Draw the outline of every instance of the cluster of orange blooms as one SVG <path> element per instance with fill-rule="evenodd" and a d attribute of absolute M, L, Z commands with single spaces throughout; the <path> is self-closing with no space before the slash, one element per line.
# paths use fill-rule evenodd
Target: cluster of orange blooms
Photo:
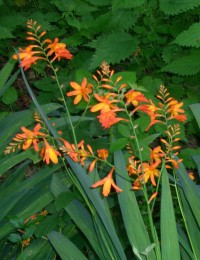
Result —
<path fill-rule="evenodd" d="M 170 164 L 177 169 L 179 161 L 174 160 L 173 156 L 178 154 L 177 150 L 181 147 L 174 144 L 179 140 L 178 136 L 180 129 L 178 125 L 170 126 L 169 120 L 174 119 L 181 122 L 185 122 L 187 118 L 185 112 L 182 108 L 183 102 L 179 102 L 170 96 L 167 90 L 164 86 L 160 87 L 159 95 L 157 97 L 160 102 L 156 106 L 153 101 L 146 98 L 144 94 L 139 91 L 130 88 L 127 83 L 123 83 L 121 75 L 114 80 L 114 70 L 110 70 L 109 65 L 104 61 L 101 66 L 101 71 L 97 70 L 98 76 L 92 75 L 97 85 L 96 87 L 92 84 L 87 82 L 85 77 L 80 85 L 76 82 L 70 82 L 70 86 L 74 89 L 66 94 L 67 97 L 75 96 L 74 103 L 76 105 L 83 100 L 88 103 L 92 113 L 98 112 L 97 118 L 104 129 L 108 129 L 119 122 L 129 123 L 133 118 L 134 114 L 138 111 L 145 113 L 150 117 L 150 122 L 146 130 L 147 132 L 150 127 L 158 123 L 163 123 L 168 127 L 167 131 L 168 141 L 161 139 L 166 151 L 164 152 L 159 145 L 150 151 L 150 158 L 149 162 L 141 162 L 132 155 L 128 160 L 127 170 L 131 176 L 136 176 L 133 185 L 133 189 L 141 189 L 143 184 L 150 180 L 154 187 L 156 184 L 155 177 L 159 177 L 159 168 L 164 158 L 167 167 L 171 167 Z M 108 150 L 103 148 L 98 150 L 96 157 L 90 145 L 84 146 L 83 140 L 77 144 L 70 144 L 67 140 L 60 138 L 63 144 L 59 151 L 54 148 L 54 146 L 50 145 L 48 140 L 49 136 L 39 129 L 43 128 L 39 122 L 32 131 L 24 127 L 20 128 L 23 132 L 16 135 L 13 139 L 16 143 L 11 143 L 4 152 L 8 153 L 15 150 L 16 146 L 25 150 L 33 146 L 36 152 L 40 151 L 40 156 L 48 165 L 51 161 L 57 165 L 58 159 L 62 154 L 68 155 L 74 162 L 79 163 L 84 166 L 85 160 L 89 158 L 95 159 L 89 165 L 89 172 L 92 172 L 95 166 L 98 161 L 106 162 L 109 154 Z M 26 25 L 32 31 L 28 33 L 27 40 L 32 40 L 37 43 L 34 45 L 30 45 L 24 49 L 20 49 L 19 54 L 12 57 L 15 59 L 20 58 L 22 67 L 26 70 L 39 59 L 46 60 L 52 63 L 57 59 L 59 62 L 61 58 L 71 59 L 72 55 L 66 48 L 65 44 L 59 42 L 57 38 L 53 41 L 47 39 L 41 42 L 40 38 L 44 36 L 46 32 L 39 33 L 41 26 L 37 26 L 37 22 L 29 20 Z M 114 165 L 106 177 L 91 186 L 95 188 L 101 185 L 103 186 L 103 195 L 108 196 L 112 186 L 118 192 L 123 191 L 115 183 L 113 179 Z M 39 143 L 44 145 L 39 150 Z M 93 105 L 89 104 L 93 101 Z M 117 115 L 121 112 L 121 116 Z"/>
<path fill-rule="evenodd" d="M 25 70 L 29 69 L 32 64 L 37 64 L 35 63 L 39 60 L 45 60 L 49 59 L 49 60 L 52 64 L 57 58 L 59 62 L 62 58 L 68 59 L 72 59 L 72 55 L 68 49 L 66 49 L 66 44 L 62 43 L 59 42 L 58 38 L 55 38 L 53 42 L 51 39 L 46 39 L 42 42 L 41 39 L 46 33 L 46 31 L 39 33 L 40 28 L 41 30 L 41 25 L 37 25 L 37 21 L 28 20 L 27 23 L 27 27 L 32 31 L 28 31 L 27 34 L 29 35 L 26 39 L 31 41 L 35 41 L 37 43 L 28 45 L 25 49 L 19 48 L 20 52 L 17 54 L 13 54 L 13 58 L 17 60 L 19 56 L 21 63 L 22 68 Z M 46 46 L 44 45 L 49 44 Z"/>
<path fill-rule="evenodd" d="M 167 89 L 163 86 L 160 87 L 160 94 L 156 97 L 162 101 L 156 106 L 151 99 L 149 100 L 139 91 L 132 89 L 128 91 L 124 94 L 124 90 L 128 85 L 125 83 L 120 84 L 122 78 L 120 75 L 114 82 L 112 79 L 114 71 L 110 71 L 109 67 L 104 61 L 101 66 L 102 71 L 97 71 L 101 78 L 100 81 L 94 74 L 93 77 L 98 84 L 97 90 L 98 92 L 100 88 L 106 90 L 104 95 L 100 95 L 97 93 L 92 94 L 95 90 L 95 87 L 90 83 L 87 84 L 87 80 L 88 79 L 84 78 L 81 84 L 74 82 L 70 82 L 71 86 L 74 90 L 65 94 L 68 96 L 75 96 L 74 103 L 76 106 L 83 98 L 86 102 L 90 102 L 90 94 L 99 102 L 91 107 L 89 111 L 94 112 L 100 111 L 100 115 L 96 116 L 104 129 L 108 129 L 109 128 L 120 121 L 128 122 L 130 120 L 125 117 L 117 117 L 116 112 L 123 112 L 127 108 L 129 104 L 132 104 L 134 107 L 130 115 L 133 115 L 136 111 L 140 111 L 146 113 L 150 118 L 150 123 L 146 130 L 147 132 L 151 126 L 157 123 L 162 123 L 162 119 L 164 114 L 168 114 L 170 115 L 167 120 L 174 119 L 179 120 L 177 121 L 185 122 L 187 118 L 185 112 L 181 107 L 183 106 L 183 102 L 179 102 L 171 97 L 167 97 L 170 95 L 167 91 Z M 123 99 L 126 99 L 125 103 Z M 120 85 L 118 87 L 118 82 Z"/>

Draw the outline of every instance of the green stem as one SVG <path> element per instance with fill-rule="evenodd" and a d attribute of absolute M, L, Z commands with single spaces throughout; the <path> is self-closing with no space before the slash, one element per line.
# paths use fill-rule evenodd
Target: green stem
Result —
<path fill-rule="evenodd" d="M 63 93 L 62 88 L 59 81 L 56 70 L 55 69 L 52 63 L 49 59 L 49 58 L 46 53 L 42 43 L 41 42 L 39 37 L 38 36 L 36 30 L 35 32 L 35 37 L 37 38 L 37 42 L 41 45 L 39 46 L 38 46 L 42 51 L 43 55 L 44 55 L 46 60 L 48 63 L 54 74 L 55 79 L 61 95 L 62 99 L 63 102 L 66 110 L 67 116 L 67 120 L 68 118 L 71 129 L 74 141 L 75 146 L 77 147 L 77 140 L 74 128 L 72 122 L 70 113 L 66 102 L 65 97 Z"/>
<path fill-rule="evenodd" d="M 175 185 L 174 185 L 178 201 L 179 206 L 181 213 L 184 223 L 185 227 L 188 237 L 192 250 L 193 251 L 195 260 L 198 260 L 197 255 L 196 255 L 194 247 L 192 241 L 188 227 L 185 215 L 183 209 L 183 208 L 180 197 L 179 192 L 177 185 L 175 173 L 174 175 Z"/>
<path fill-rule="evenodd" d="M 69 120 L 70 125 L 72 132 L 75 145 L 77 148 L 77 142 L 75 130 L 72 122 L 70 113 L 65 99 L 62 89 L 61 85 L 60 85 L 56 71 L 50 61 L 49 62 L 52 70 L 53 70 L 55 77 L 56 82 L 59 88 L 62 98 L 62 100 L 64 104 L 66 111 L 68 120 Z"/>

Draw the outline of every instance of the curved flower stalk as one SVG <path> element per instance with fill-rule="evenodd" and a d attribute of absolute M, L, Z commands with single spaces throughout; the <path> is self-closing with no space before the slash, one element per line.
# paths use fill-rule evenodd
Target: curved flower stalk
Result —
<path fill-rule="evenodd" d="M 60 92 L 66 111 L 67 117 L 69 121 L 75 144 L 77 145 L 76 135 L 74 129 L 69 111 L 62 88 L 57 75 L 57 69 L 53 65 L 54 61 L 64 59 L 71 60 L 73 56 L 70 52 L 66 47 L 66 44 L 59 42 L 58 38 L 55 38 L 53 42 L 52 40 L 47 38 L 43 40 L 42 38 L 46 35 L 46 31 L 40 32 L 41 26 L 36 23 L 38 22 L 31 20 L 27 20 L 27 28 L 30 30 L 27 32 L 28 36 L 26 39 L 29 41 L 33 41 L 35 45 L 28 45 L 24 50 L 20 48 L 20 52 L 18 54 L 14 54 L 12 58 L 16 59 L 20 58 L 21 65 L 25 71 L 30 68 L 32 64 L 36 64 L 36 61 L 40 59 L 46 61 L 48 66 L 52 69 L 53 73 L 52 78 L 54 78 L 56 82 Z M 83 98 L 86 98 L 85 94 Z M 76 101 L 77 103 L 77 98 Z"/>
<path fill-rule="evenodd" d="M 24 70 L 28 70 L 31 66 L 33 64 L 37 64 L 35 63 L 39 60 L 43 60 L 49 63 L 49 62 L 53 63 L 56 59 L 59 61 L 63 58 L 68 60 L 72 59 L 72 55 L 68 49 L 66 48 L 66 44 L 58 42 L 60 41 L 56 37 L 54 41 L 50 39 L 46 39 L 42 40 L 42 38 L 46 35 L 46 31 L 40 32 L 41 26 L 42 25 L 37 25 L 37 22 L 32 20 L 28 20 L 27 23 L 27 28 L 31 30 L 26 33 L 29 35 L 26 39 L 26 40 L 35 42 L 35 44 L 31 44 L 26 47 L 24 48 L 26 49 L 19 48 L 19 53 L 13 55 L 13 59 L 17 60 L 19 55 L 19 57 L 21 61 L 21 66 L 22 66 Z"/>
<path fill-rule="evenodd" d="M 35 117 L 36 122 L 41 122 L 37 123 L 33 130 L 27 128 L 23 126 L 22 125 L 21 129 L 24 133 L 17 133 L 13 139 L 13 143 L 12 141 L 6 149 L 5 148 L 4 154 L 8 154 L 16 151 L 16 148 L 24 150 L 32 149 L 32 148 L 36 151 L 34 152 L 39 152 L 39 156 L 48 164 L 51 162 L 55 163 L 53 164 L 58 164 L 58 157 L 62 154 L 58 151 L 57 151 L 53 144 L 52 146 L 48 143 L 53 141 L 53 139 L 49 134 L 43 123 L 37 114 Z M 40 124 L 42 122 L 43 126 Z"/>

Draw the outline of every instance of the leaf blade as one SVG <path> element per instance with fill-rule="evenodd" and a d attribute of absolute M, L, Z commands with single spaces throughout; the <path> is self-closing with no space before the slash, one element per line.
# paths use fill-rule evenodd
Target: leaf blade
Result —
<path fill-rule="evenodd" d="M 176 224 L 174 210 L 171 193 L 169 183 L 168 172 L 167 174 L 166 168 L 163 168 L 162 175 L 162 184 L 161 205 L 161 245 L 162 259 L 165 260 L 172 259 L 176 259 L 176 260 L 180 259 L 180 254 Z"/>

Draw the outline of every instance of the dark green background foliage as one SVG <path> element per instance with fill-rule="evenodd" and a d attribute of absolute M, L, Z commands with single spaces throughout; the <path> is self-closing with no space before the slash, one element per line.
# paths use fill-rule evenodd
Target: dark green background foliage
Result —
<path fill-rule="evenodd" d="M 91 81 L 91 76 L 104 60 L 109 63 L 116 72 L 127 71 L 123 76 L 130 75 L 130 86 L 132 78 L 137 90 L 145 89 L 145 95 L 149 98 L 153 98 L 161 84 L 165 85 L 173 97 L 184 102 L 188 120 L 181 137 L 183 148 L 180 154 L 183 158 L 187 169 L 196 169 L 200 159 L 199 140 L 199 128 L 188 105 L 200 102 L 200 18 L 200 0 L 173 0 L 53 0 L 49 1 L 29 0 L 0 0 L 0 70 L 0 116 L 1 122 L 4 127 L 0 132 L 1 141 L 4 145 L 20 127 L 22 122 L 25 127 L 33 123 L 33 104 L 19 75 L 19 70 L 16 63 L 11 58 L 16 49 L 27 46 L 26 35 L 26 21 L 31 18 L 42 25 L 42 30 L 47 30 L 47 37 L 53 39 L 58 37 L 61 42 L 66 43 L 68 48 L 73 55 L 73 60 L 54 63 L 59 66 L 58 76 L 65 90 L 69 91 L 69 81 L 76 81 L 80 83 L 85 76 Z M 0 260 L 8 256 L 12 259 L 21 254 L 20 259 L 25 259 L 29 256 L 30 252 L 34 252 L 33 258 L 42 259 L 55 259 L 55 251 L 63 253 L 58 240 L 73 250 L 76 245 L 88 259 L 104 259 L 109 259 L 108 253 L 103 254 L 99 248 L 98 236 L 94 238 L 94 221 L 76 188 L 71 189 L 72 183 L 64 174 L 60 164 L 48 167 L 38 168 L 31 162 L 30 158 L 36 163 L 41 160 L 29 150 L 11 155 L 5 159 L 2 146 L 0 155 L 2 182 L 0 199 L 4 202 L 1 206 L 0 233 Z M 65 122 L 62 116 L 64 112 L 57 103 L 60 97 L 50 73 L 43 62 L 39 62 L 26 72 L 28 80 L 40 104 L 45 112 L 50 112 L 50 116 L 55 117 L 52 122 L 67 135 L 70 141 L 70 132 L 65 126 Z M 94 149 L 101 148 L 101 144 L 108 145 L 107 140 L 95 120 L 86 114 L 84 120 L 79 125 L 77 139 L 85 139 L 85 144 L 95 140 Z M 24 237 L 17 230 L 19 224 L 30 215 L 43 209 L 47 209 L 49 213 L 47 217 L 42 220 L 38 229 L 35 224 L 29 227 L 21 226 L 29 235 L 34 237 L 33 243 L 22 252 L 19 244 Z M 121 149 L 126 145 L 129 130 L 121 122 L 116 129 L 116 134 L 124 136 L 111 147 L 114 151 Z M 74 113 L 73 118 L 73 124 L 79 122 L 79 114 L 82 110 L 81 102 L 77 107 L 72 106 L 73 101 L 69 99 L 70 112 Z M 128 258 L 132 259 L 133 254 L 128 241 L 128 236 L 120 237 L 122 246 Z M 152 134 L 150 129 L 149 135 L 145 134 L 138 136 L 144 148 L 158 136 Z M 124 224 L 118 225 L 121 221 L 121 213 L 117 213 L 114 218 L 118 235 L 124 228 Z M 137 123 L 143 131 L 149 122 L 145 116 L 138 119 Z M 111 197 L 107 200 L 112 213 L 116 213 L 115 208 L 117 204 L 116 199 Z M 98 217 L 96 225 L 102 225 L 102 219 L 108 220 L 110 216 Z M 102 210 L 98 199 L 96 203 L 99 216 Z M 154 127 L 159 134 L 163 132 L 162 126 Z M 88 194 L 95 197 L 87 182 Z M 65 238 L 56 232 L 62 229 Z M 121 155 L 117 151 L 116 158 L 117 163 Z M 148 158 L 150 154 L 143 154 L 144 158 Z M 48 234 L 48 240 L 42 238 Z M 87 230 L 87 241 L 84 236 Z M 78 218 L 81 211 L 82 219 Z M 123 189 L 131 190 L 128 186 Z M 30 169 L 33 176 L 29 176 Z M 188 202 L 185 200 L 185 208 Z M 182 255 L 186 254 L 183 249 Z M 75 244 L 71 246 L 70 241 Z M 80 256 L 78 251 L 76 257 Z"/>
<path fill-rule="evenodd" d="M 68 76 L 69 81 L 75 77 L 75 71 L 81 69 L 93 72 L 100 66 L 101 62 L 105 60 L 116 70 L 136 70 L 138 81 L 150 91 L 154 93 L 157 88 L 155 81 L 158 79 L 166 85 L 175 94 L 177 98 L 185 98 L 189 96 L 191 103 L 197 102 L 197 98 L 193 93 L 197 91 L 199 84 L 200 60 L 200 52 L 199 48 L 200 44 L 200 27 L 199 18 L 200 4 L 198 0 L 194 1 L 172 1 L 163 1 L 149 0 L 151 1 L 111 0 L 94 1 L 88 0 L 54 0 L 46 2 L 33 0 L 28 1 L 20 0 L 10 1 L 6 1 L 1 1 L 0 16 L 0 24 L 1 28 L 0 37 L 1 41 L 0 46 L 0 53 L 2 56 L 2 67 L 7 58 L 13 54 L 14 48 L 23 47 L 28 43 L 25 41 L 26 31 L 25 23 L 29 19 L 37 20 L 42 25 L 42 29 L 48 32 L 47 37 L 52 38 L 58 37 L 62 42 L 66 43 L 68 47 L 74 56 L 73 60 L 68 64 L 61 62 L 59 63 L 65 67 L 63 73 L 64 77 Z M 43 74 L 43 64 L 39 63 L 34 68 L 35 73 Z M 43 88 L 45 83 L 41 82 L 43 86 L 35 85 L 41 91 L 49 91 Z M 46 101 L 50 99 L 51 93 L 46 93 Z"/>

